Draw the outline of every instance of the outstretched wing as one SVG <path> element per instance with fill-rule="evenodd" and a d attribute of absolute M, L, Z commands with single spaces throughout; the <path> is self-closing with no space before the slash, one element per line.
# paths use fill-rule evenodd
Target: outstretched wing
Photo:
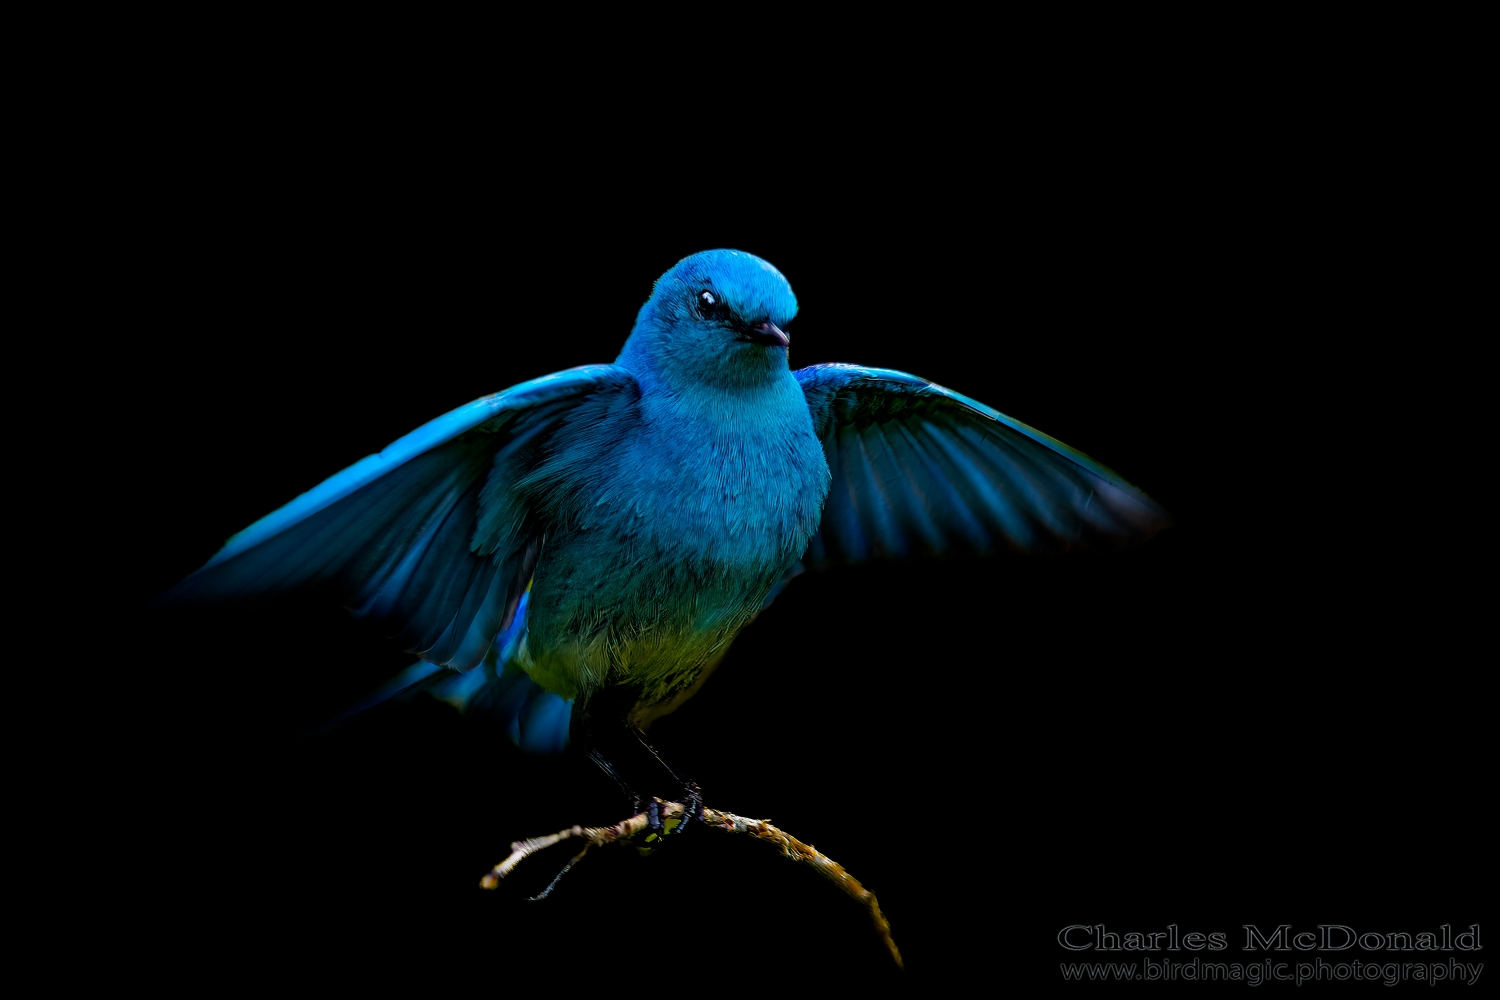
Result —
<path fill-rule="evenodd" d="M 311 584 L 332 584 L 355 614 L 382 625 L 406 647 L 431 662 L 466 671 L 481 662 L 492 641 L 513 618 L 540 551 L 543 527 L 510 487 L 534 467 L 553 431 L 580 405 L 604 395 L 633 397 L 639 390 L 631 373 L 615 365 L 592 365 L 545 376 L 470 403 L 432 421 L 336 475 L 232 537 L 208 563 L 164 596 L 169 601 L 213 601 L 283 591 Z"/>
<path fill-rule="evenodd" d="M 1143 541 L 1170 523 L 1164 509 L 1110 470 L 1068 446 L 985 405 L 920 378 L 897 371 L 838 364 L 796 370 L 833 477 L 820 528 L 802 561 L 809 567 L 881 557 L 965 551 L 985 553 L 1007 550 L 1030 552 L 1113 548 Z"/>

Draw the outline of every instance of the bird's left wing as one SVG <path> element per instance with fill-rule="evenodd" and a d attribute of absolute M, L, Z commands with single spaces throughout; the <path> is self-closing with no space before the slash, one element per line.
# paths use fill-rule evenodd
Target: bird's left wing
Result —
<path fill-rule="evenodd" d="M 814 366 L 796 371 L 833 476 L 820 527 L 802 560 L 809 568 L 872 558 L 965 551 L 983 553 L 1002 551 L 1038 552 L 1120 547 L 1145 540 L 1170 522 L 1163 509 L 1112 471 L 1066 445 L 983 404 L 915 376 L 897 371 L 839 364 Z"/>
<path fill-rule="evenodd" d="M 533 469 L 555 429 L 591 400 L 595 417 L 606 418 L 617 401 L 632 405 L 639 388 L 629 371 L 614 365 L 590 365 L 545 376 L 472 402 L 432 421 L 327 480 L 232 537 L 206 565 L 163 596 L 166 601 L 215 601 L 288 590 L 311 584 L 331 585 L 353 613 L 378 625 L 429 662 L 466 670 L 480 663 L 494 638 L 510 623 L 530 579 L 545 529 L 518 498 L 513 486 Z"/>

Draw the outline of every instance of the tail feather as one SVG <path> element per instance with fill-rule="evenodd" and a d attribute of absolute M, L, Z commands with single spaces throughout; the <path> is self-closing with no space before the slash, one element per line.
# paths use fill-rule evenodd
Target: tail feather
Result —
<path fill-rule="evenodd" d="M 466 713 L 494 720 L 524 751 L 536 753 L 559 753 L 567 746 L 573 701 L 543 690 L 514 660 L 525 632 L 529 588 L 520 601 L 511 624 L 496 639 L 477 668 L 462 673 L 422 660 L 412 665 L 325 726 L 324 730 L 388 701 L 404 699 L 424 691 Z"/>

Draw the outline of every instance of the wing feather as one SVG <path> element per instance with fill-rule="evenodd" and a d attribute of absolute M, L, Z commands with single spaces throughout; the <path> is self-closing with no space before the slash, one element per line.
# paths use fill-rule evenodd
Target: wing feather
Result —
<path fill-rule="evenodd" d="M 906 373 L 848 365 L 822 365 L 796 371 L 833 477 L 822 522 L 802 561 L 809 566 L 882 557 L 964 551 L 987 553 L 998 551 L 1039 552 L 1112 548 L 1143 542 L 1171 522 L 1160 506 L 1109 469 L 1062 443 L 983 404 Z"/>
<path fill-rule="evenodd" d="M 166 600 L 201 601 L 233 599 L 321 584 L 333 584 L 355 615 L 379 624 L 410 650 L 435 663 L 467 670 L 480 662 L 494 639 L 514 616 L 540 553 L 546 523 L 518 497 L 517 485 L 532 469 L 546 439 L 585 401 L 607 394 L 639 392 L 632 375 L 612 364 L 576 368 L 522 384 L 452 411 L 333 477 L 236 535 L 201 569 L 164 596 Z"/>

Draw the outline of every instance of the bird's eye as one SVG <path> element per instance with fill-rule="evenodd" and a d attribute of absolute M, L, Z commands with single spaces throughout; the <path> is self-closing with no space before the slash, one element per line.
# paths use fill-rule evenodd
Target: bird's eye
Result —
<path fill-rule="evenodd" d="M 698 300 L 698 311 L 704 319 L 721 319 L 723 307 L 712 292 L 704 290 L 699 293 Z"/>

